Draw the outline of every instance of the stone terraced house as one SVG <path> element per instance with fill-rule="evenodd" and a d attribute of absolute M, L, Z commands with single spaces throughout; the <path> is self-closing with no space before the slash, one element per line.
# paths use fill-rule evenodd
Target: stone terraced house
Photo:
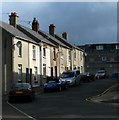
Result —
<path fill-rule="evenodd" d="M 39 22 L 34 17 L 32 24 L 31 29 L 22 25 L 18 23 L 18 19 L 19 17 L 16 12 L 10 14 L 9 17 L 9 24 L 5 23 L 1 21 L 0 24 L 0 28 L 2 32 L 2 90 L 3 94 L 7 94 L 14 83 L 21 82 L 25 82 L 29 83 L 34 87 L 39 87 L 43 85 L 46 81 L 47 77 L 60 77 L 60 76 L 63 71 L 76 69 L 80 69 L 81 72 L 84 72 L 84 59 L 83 55 L 84 51 L 76 46 L 71 44 L 67 38 L 67 33 L 65 32 L 60 36 L 55 33 L 55 28 L 54 24 L 50 24 L 49 29 L 49 33 L 42 31 L 39 26 Z"/>

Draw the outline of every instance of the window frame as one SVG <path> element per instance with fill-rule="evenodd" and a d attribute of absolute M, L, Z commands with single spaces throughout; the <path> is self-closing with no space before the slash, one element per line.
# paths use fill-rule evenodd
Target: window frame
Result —
<path fill-rule="evenodd" d="M 22 82 L 22 64 L 18 64 L 18 82 Z"/>
<path fill-rule="evenodd" d="M 119 50 L 119 45 L 115 45 L 116 50 Z"/>
<path fill-rule="evenodd" d="M 38 83 L 38 69 L 35 65 L 34 70 L 34 82 L 37 83 Z"/>
<path fill-rule="evenodd" d="M 53 60 L 56 61 L 56 48 L 53 48 Z"/>
<path fill-rule="evenodd" d="M 46 57 L 46 49 L 47 48 L 43 47 L 43 57 Z"/>
<path fill-rule="evenodd" d="M 71 61 L 71 50 L 69 48 L 68 53 L 68 60 Z"/>
<path fill-rule="evenodd" d="M 32 48 L 32 54 L 33 60 L 36 60 L 36 46 L 33 45 Z"/>
<path fill-rule="evenodd" d="M 96 50 L 103 50 L 104 48 L 104 46 L 102 45 L 97 45 L 96 48 Z"/>
<path fill-rule="evenodd" d="M 102 60 L 103 62 L 107 61 L 107 57 L 106 56 L 102 56 Z"/>
<path fill-rule="evenodd" d="M 21 44 L 19 47 L 18 45 L 18 57 L 22 57 L 22 43 L 21 41 L 17 41 Z"/>

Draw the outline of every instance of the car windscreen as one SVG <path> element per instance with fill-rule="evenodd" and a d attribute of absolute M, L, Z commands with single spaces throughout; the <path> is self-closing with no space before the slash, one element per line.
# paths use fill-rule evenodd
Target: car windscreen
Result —
<path fill-rule="evenodd" d="M 55 81 L 50 81 L 47 83 L 51 84 L 57 82 Z"/>
<path fill-rule="evenodd" d="M 74 77 L 74 72 L 64 72 L 66 73 L 62 73 L 61 78 L 67 78 Z"/>
<path fill-rule="evenodd" d="M 99 71 L 96 73 L 105 73 L 105 71 Z"/>
<path fill-rule="evenodd" d="M 13 87 L 13 89 L 19 89 L 17 90 L 24 89 L 29 89 L 31 87 L 27 84 L 15 84 Z"/>

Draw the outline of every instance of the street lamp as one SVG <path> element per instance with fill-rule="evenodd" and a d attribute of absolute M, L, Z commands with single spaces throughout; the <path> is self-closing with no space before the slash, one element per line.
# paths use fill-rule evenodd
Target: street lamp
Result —
<path fill-rule="evenodd" d="M 15 44 L 18 48 L 22 47 L 22 45 L 21 41 L 18 41 L 18 42 L 12 45 L 13 49 L 15 49 Z"/>

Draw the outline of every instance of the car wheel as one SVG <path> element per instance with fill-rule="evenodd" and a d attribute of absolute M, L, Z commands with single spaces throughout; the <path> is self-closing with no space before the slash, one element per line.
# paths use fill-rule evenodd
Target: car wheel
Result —
<path fill-rule="evenodd" d="M 46 93 L 48 91 L 44 89 L 44 93 Z"/>
<path fill-rule="evenodd" d="M 65 89 L 69 88 L 67 87 L 69 86 L 65 85 Z"/>
<path fill-rule="evenodd" d="M 76 81 L 74 81 L 73 86 L 74 88 L 76 85 Z"/>
<path fill-rule="evenodd" d="M 59 88 L 59 92 L 62 91 L 62 87 L 60 86 Z"/>
<path fill-rule="evenodd" d="M 33 100 L 33 96 L 32 95 L 29 97 L 29 101 L 32 102 Z"/>
<path fill-rule="evenodd" d="M 78 85 L 81 85 L 81 82 L 79 81 Z"/>

